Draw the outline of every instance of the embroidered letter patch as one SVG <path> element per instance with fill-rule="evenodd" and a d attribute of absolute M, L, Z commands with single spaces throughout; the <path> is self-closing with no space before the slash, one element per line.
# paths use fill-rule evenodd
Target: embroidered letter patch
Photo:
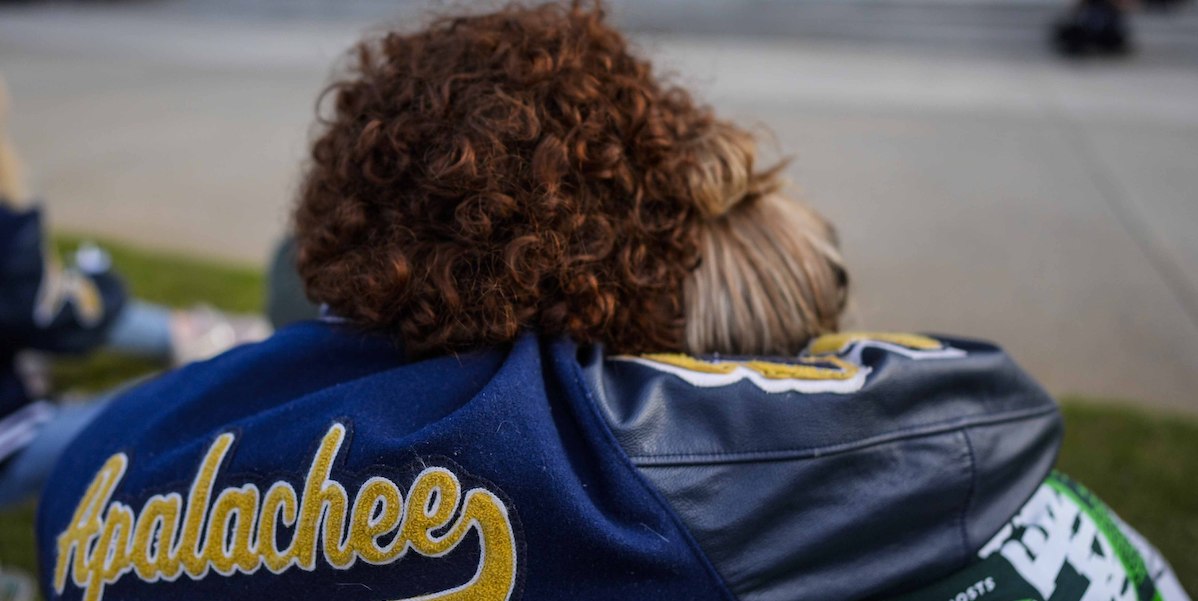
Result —
<path fill-rule="evenodd" d="M 744 380 L 769 393 L 791 392 L 848 394 L 858 391 L 864 386 L 871 369 L 863 364 L 861 354 L 867 348 L 879 349 L 915 360 L 956 358 L 965 356 L 965 352 L 929 337 L 912 334 L 874 333 L 850 333 L 824 335 L 812 341 L 804 352 L 796 357 L 771 359 L 749 359 L 699 358 L 681 354 L 646 354 L 638 356 L 615 356 L 614 360 L 638 363 L 676 376 L 697 387 L 706 388 L 727 386 Z"/>
<path fill-rule="evenodd" d="M 516 588 L 517 556 L 515 533 L 507 507 L 500 497 L 481 486 L 464 491 L 457 474 L 445 467 L 426 467 L 414 477 L 405 497 L 398 484 L 387 478 L 371 477 L 352 494 L 330 473 L 346 437 L 346 426 L 335 423 L 324 435 L 299 491 L 286 481 L 276 481 L 263 492 L 254 483 L 214 491 L 217 475 L 236 438 L 231 432 L 218 436 L 203 458 L 189 490 L 150 497 L 139 510 L 111 499 L 129 464 L 124 452 L 111 456 L 92 480 L 66 529 L 58 536 L 53 588 L 61 594 L 69 581 L 82 590 L 85 601 L 101 601 L 106 586 L 128 576 L 150 583 L 176 580 L 181 574 L 198 581 L 213 572 L 220 575 L 253 574 L 263 567 L 276 575 L 295 568 L 312 572 L 320 563 L 346 570 L 358 561 L 381 566 L 402 560 L 410 552 L 429 558 L 449 557 L 468 536 L 475 532 L 480 549 L 477 569 L 470 581 L 449 583 L 439 592 L 410 599 L 422 601 L 508 601 Z M 290 540 L 280 544 L 279 535 L 290 529 Z"/>

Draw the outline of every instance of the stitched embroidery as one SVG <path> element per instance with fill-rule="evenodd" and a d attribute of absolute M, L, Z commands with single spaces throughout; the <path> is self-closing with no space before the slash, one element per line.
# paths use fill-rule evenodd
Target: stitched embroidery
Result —
<path fill-rule="evenodd" d="M 814 340 L 801 355 L 784 361 L 711 359 L 699 358 L 677 353 L 664 353 L 611 357 L 615 360 L 639 363 L 679 377 L 696 387 L 720 387 L 746 380 L 768 393 L 786 392 L 847 394 L 861 390 L 871 369 L 863 365 L 861 351 L 867 348 L 875 348 L 898 354 L 911 359 L 939 359 L 965 356 L 965 352 L 928 337 L 910 334 L 861 333 L 844 333 L 823 336 Z"/>
<path fill-rule="evenodd" d="M 815 354 L 837 353 L 842 351 L 852 344 L 860 342 L 882 342 L 914 350 L 939 350 L 945 347 L 940 342 L 932 338 L 916 334 L 873 332 L 845 332 L 834 334 L 827 334 L 819 337 L 812 341 L 808 348 L 808 352 Z"/>
<path fill-rule="evenodd" d="M 233 433 L 221 434 L 207 450 L 185 499 L 178 493 L 152 496 L 137 513 L 132 507 L 111 499 L 130 462 L 124 453 L 113 454 L 99 470 L 80 501 L 69 525 L 58 537 L 53 586 L 61 595 L 69 580 L 84 591 L 85 601 L 101 601 L 105 587 L 130 574 L 146 582 L 173 581 L 183 574 L 197 581 L 213 571 L 223 576 L 254 573 L 263 567 L 277 574 L 293 568 L 316 570 L 318 555 L 332 568 L 347 569 L 359 560 L 378 566 L 400 560 L 411 550 L 425 557 L 445 557 L 474 530 L 480 539 L 480 556 L 475 574 L 467 583 L 406 601 L 507 601 L 516 589 L 517 558 L 514 528 L 505 503 L 495 494 L 479 486 L 464 492 L 456 474 L 443 467 L 427 467 L 414 478 L 406 499 L 395 482 L 379 476 L 366 480 L 352 497 L 330 472 L 347 433 L 344 424 L 335 424 L 325 433 L 299 493 L 285 480 L 273 483 L 263 496 L 255 484 L 223 488 L 212 501 L 214 483 L 235 438 Z M 292 538 L 284 548 L 278 548 L 278 524 L 292 529 Z M 389 543 L 381 544 L 380 538 L 395 532 Z"/>
<path fill-rule="evenodd" d="M 879 349 L 914 360 L 939 359 L 962 357 L 966 355 L 964 351 L 950 346 L 930 337 L 914 334 L 866 332 L 847 332 L 821 336 L 812 341 L 803 354 L 820 356 L 830 354 L 840 355 L 852 362 L 860 363 L 862 351 L 868 348 Z"/>
<path fill-rule="evenodd" d="M 729 385 L 742 380 L 747 380 L 767 392 L 797 391 L 806 393 L 821 392 L 850 392 L 860 389 L 870 369 L 832 355 L 796 357 L 793 363 L 758 360 L 743 361 L 714 359 L 708 360 L 681 354 L 649 354 L 636 357 L 613 357 L 614 360 L 634 362 L 677 376 L 697 387 L 716 387 Z"/>

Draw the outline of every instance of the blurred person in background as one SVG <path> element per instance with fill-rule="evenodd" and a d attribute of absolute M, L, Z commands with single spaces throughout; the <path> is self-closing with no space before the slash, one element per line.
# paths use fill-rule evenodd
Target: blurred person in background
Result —
<path fill-rule="evenodd" d="M 1138 4 L 1150 9 L 1169 10 L 1180 4 L 1185 0 L 1093 0 L 1078 0 L 1052 27 L 1052 42 L 1057 50 L 1067 56 L 1120 56 L 1131 52 L 1134 48 L 1129 14 Z"/>
<path fill-rule="evenodd" d="M 180 311 L 129 298 L 106 253 L 91 244 L 80 247 L 71 265 L 61 266 L 54 256 L 40 209 L 26 181 L 24 167 L 7 133 L 8 103 L 3 83 L 0 79 L 0 508 L 34 496 L 63 448 L 79 430 L 103 408 L 110 394 L 72 403 L 59 403 L 43 398 L 49 391 L 44 361 L 30 360 L 30 351 L 48 354 L 82 354 L 101 347 L 178 364 L 213 356 L 234 345 L 268 336 L 271 329 L 259 318 L 227 316 L 206 308 Z"/>
<path fill-rule="evenodd" d="M 971 340 L 904 334 L 838 332 L 849 289 L 834 230 L 817 212 L 787 195 L 779 166 L 761 168 L 755 137 L 655 74 L 593 4 L 563 2 L 439 20 L 416 32 L 386 32 L 362 41 L 331 88 L 294 215 L 299 273 L 308 297 L 327 306 L 325 317 L 284 328 L 269 339 L 164 375 L 123 394 L 75 439 L 46 488 L 37 525 L 43 593 L 49 599 L 410 599 L 452 601 L 858 599 L 1034 601 L 1130 598 L 1189 601 L 1162 557 L 1083 486 L 1052 470 L 1063 433 L 1056 404 L 996 346 Z"/>
<path fill-rule="evenodd" d="M 1108 55 L 1114 56 L 1127 54 L 1132 49 L 1130 29 L 1127 16 L 1129 0 L 1080 0 L 1052 27 L 1052 36 L 1053 42 L 1058 51 L 1067 56 Z"/>

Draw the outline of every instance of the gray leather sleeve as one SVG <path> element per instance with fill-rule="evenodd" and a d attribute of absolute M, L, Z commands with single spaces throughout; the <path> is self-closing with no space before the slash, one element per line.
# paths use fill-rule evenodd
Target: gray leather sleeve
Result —
<path fill-rule="evenodd" d="M 1038 487 L 1054 463 L 1062 427 L 1054 402 L 1001 352 L 988 345 L 960 340 L 942 341 L 964 352 L 954 357 L 918 360 L 877 348 L 858 349 L 854 357 L 869 373 L 861 388 L 850 393 L 766 392 L 749 380 L 702 388 L 646 362 L 605 358 L 598 349 L 583 359 L 584 370 L 611 428 L 635 465 L 668 499 L 731 588 L 742 599 L 754 601 L 848 601 L 915 588 L 963 567 Z"/>

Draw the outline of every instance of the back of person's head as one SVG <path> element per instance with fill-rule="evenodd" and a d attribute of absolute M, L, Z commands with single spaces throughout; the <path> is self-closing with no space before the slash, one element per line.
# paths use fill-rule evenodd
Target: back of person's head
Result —
<path fill-rule="evenodd" d="M 694 353 L 795 354 L 814 335 L 836 329 L 847 286 L 831 228 L 811 210 L 782 195 L 778 168 L 758 170 L 754 137 L 717 117 L 683 90 L 655 79 L 648 62 L 633 55 L 622 35 L 605 23 L 601 6 L 568 5 L 512 6 L 491 14 L 442 18 L 416 33 L 393 32 L 358 44 L 352 67 L 332 87 L 332 111 L 313 147 L 296 214 L 299 268 L 310 297 L 360 327 L 397 336 L 413 356 L 437 355 L 511 342 L 524 330 L 606 344 L 612 352 L 685 351 Z"/>

